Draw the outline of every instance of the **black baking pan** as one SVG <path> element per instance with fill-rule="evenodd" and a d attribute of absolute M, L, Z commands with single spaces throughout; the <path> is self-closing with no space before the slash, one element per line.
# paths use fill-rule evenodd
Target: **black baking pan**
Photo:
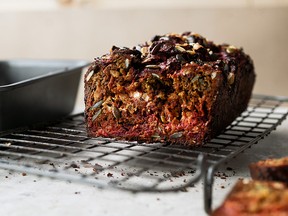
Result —
<path fill-rule="evenodd" d="M 86 61 L 78 60 L 22 60 L 17 60 L 0 61 L 0 131 L 4 131 L 9 129 L 27 126 L 37 123 L 51 121 L 67 115 L 71 113 L 73 109 L 77 94 L 82 68 L 90 64 Z"/>

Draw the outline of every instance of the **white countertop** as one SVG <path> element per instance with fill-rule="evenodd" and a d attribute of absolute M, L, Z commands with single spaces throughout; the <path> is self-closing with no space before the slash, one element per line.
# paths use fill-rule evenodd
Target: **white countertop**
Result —
<path fill-rule="evenodd" d="M 6 216 L 61 215 L 77 216 L 82 215 L 125 215 L 129 216 L 163 215 L 167 216 L 182 215 L 205 215 L 203 204 L 203 183 L 202 179 L 195 187 L 188 188 L 188 192 L 150 193 L 132 193 L 111 188 L 109 189 L 99 189 L 90 185 L 83 185 L 78 183 L 74 183 L 37 177 L 29 174 L 23 177 L 22 173 L 11 172 L 4 170 L 0 170 L 0 204 L 1 202 L 0 215 Z M 270 157 L 276 157 L 287 156 L 288 148 L 288 122 L 286 119 L 283 124 L 257 144 L 246 150 L 228 163 L 223 165 L 219 171 L 230 173 L 225 169 L 230 166 L 236 173 L 225 179 L 215 177 L 213 193 L 213 209 L 220 204 L 228 192 L 239 178 L 249 178 L 248 164 L 252 162 Z M 75 110 L 80 110 L 82 106 L 82 99 L 83 95 L 80 93 L 77 100 L 77 106 Z M 79 86 L 80 90 L 83 86 Z"/>

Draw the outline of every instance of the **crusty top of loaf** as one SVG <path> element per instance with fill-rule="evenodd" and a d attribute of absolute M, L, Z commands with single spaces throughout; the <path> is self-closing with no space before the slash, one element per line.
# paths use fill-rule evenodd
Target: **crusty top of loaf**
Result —
<path fill-rule="evenodd" d="M 102 68 L 116 61 L 116 59 L 126 57 L 124 68 L 133 67 L 138 73 L 142 74 L 148 72 L 154 71 L 156 70 L 159 75 L 163 73 L 173 73 L 181 69 L 186 64 L 193 64 L 202 65 L 206 64 L 213 67 L 216 70 L 220 70 L 228 75 L 231 72 L 235 73 L 241 59 L 247 59 L 247 55 L 243 52 L 242 48 L 237 48 L 234 46 L 226 44 L 222 44 L 218 45 L 196 33 L 188 32 L 181 33 L 183 34 L 171 33 L 154 36 L 151 40 L 136 46 L 131 49 L 126 47 L 119 47 L 113 46 L 108 54 L 107 54 L 95 59 L 94 66 L 101 66 Z M 249 58 L 250 61 L 253 61 Z"/>

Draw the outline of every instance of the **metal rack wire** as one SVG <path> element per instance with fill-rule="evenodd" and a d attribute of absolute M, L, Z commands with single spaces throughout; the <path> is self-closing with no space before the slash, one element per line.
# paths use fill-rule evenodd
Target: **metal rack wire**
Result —
<path fill-rule="evenodd" d="M 160 143 L 147 144 L 143 143 L 119 141 L 102 138 L 87 138 L 83 114 L 74 115 L 45 126 L 40 126 L 0 133 L 0 168 L 54 178 L 81 182 L 95 185 L 99 187 L 111 187 L 133 191 L 149 192 L 154 191 L 172 191 L 183 190 L 197 182 L 204 176 L 204 205 L 207 213 L 211 212 L 214 171 L 219 165 L 235 156 L 267 135 L 279 125 L 288 115 L 288 99 L 283 97 L 273 97 L 256 95 L 250 101 L 249 108 L 228 127 L 224 132 L 201 147 L 194 148 Z"/>

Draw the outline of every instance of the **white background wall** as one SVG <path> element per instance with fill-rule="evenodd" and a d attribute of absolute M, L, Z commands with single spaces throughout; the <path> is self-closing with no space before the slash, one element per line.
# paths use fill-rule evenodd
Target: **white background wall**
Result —
<path fill-rule="evenodd" d="M 97 1 L 81 0 L 76 1 L 62 0 L 56 1 L 40 0 L 36 1 L 30 0 L 21 1 L 24 5 L 15 0 L 0 0 L 0 27 L 1 31 L 0 50 L 0 59 L 23 58 L 76 59 L 85 59 L 90 60 L 109 51 L 110 47 L 114 44 L 120 46 L 131 46 L 151 38 L 153 35 L 171 32 L 181 32 L 189 30 L 199 33 L 218 43 L 227 42 L 243 48 L 254 59 L 257 76 L 257 81 L 254 92 L 272 95 L 288 95 L 288 71 L 287 67 L 288 57 L 288 1 L 273 0 L 237 0 L 233 1 L 223 0 L 190 1 L 186 0 L 135 1 L 127 0 L 118 1 L 114 0 Z"/>

